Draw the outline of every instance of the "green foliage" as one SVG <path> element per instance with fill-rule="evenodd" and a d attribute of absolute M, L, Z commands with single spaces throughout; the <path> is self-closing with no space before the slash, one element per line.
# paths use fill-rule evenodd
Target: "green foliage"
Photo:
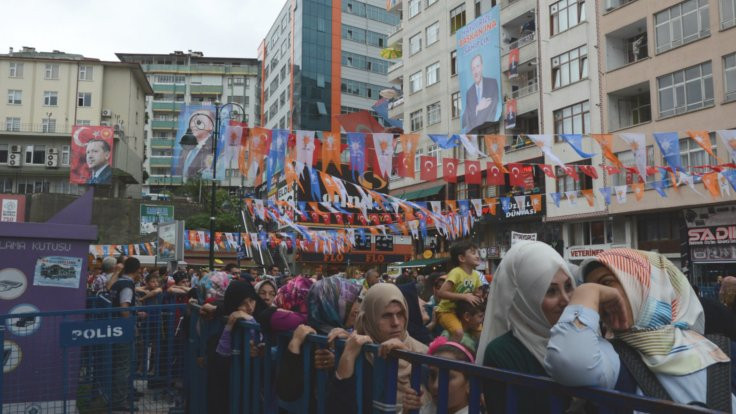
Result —
<path fill-rule="evenodd" d="M 174 193 L 179 196 L 188 197 L 196 203 L 198 199 L 205 212 L 195 214 L 186 218 L 186 225 L 187 229 L 194 229 L 209 230 L 211 205 L 210 201 L 211 197 L 211 181 L 196 178 L 190 179 L 183 185 L 175 189 Z M 228 232 L 232 232 L 239 231 L 242 227 L 239 210 L 241 206 L 236 197 L 230 195 L 227 190 L 218 188 L 215 197 L 215 231 Z"/>

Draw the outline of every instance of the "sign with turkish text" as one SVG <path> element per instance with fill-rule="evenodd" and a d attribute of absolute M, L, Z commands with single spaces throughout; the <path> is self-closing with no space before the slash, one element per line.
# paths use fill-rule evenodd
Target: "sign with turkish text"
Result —
<path fill-rule="evenodd" d="M 719 226 L 715 226 L 695 228 L 688 229 L 688 241 L 691 251 L 691 261 L 696 262 L 736 262 L 736 225 L 723 225 Z"/>
<path fill-rule="evenodd" d="M 574 246 L 570 246 L 565 249 L 565 260 L 573 260 L 577 261 L 595 257 L 602 252 L 611 248 L 611 244 L 602 244 L 600 245 L 590 245 Z"/>
<path fill-rule="evenodd" d="M 538 214 L 533 207 L 531 197 L 526 196 L 528 197 L 524 197 L 524 201 L 523 206 L 518 205 L 515 199 L 515 202 L 509 204 L 509 209 L 504 213 L 506 218 L 512 218 L 516 217 L 529 216 Z"/>
<path fill-rule="evenodd" d="M 25 222 L 25 195 L 20 195 L 2 194 L 0 197 L 1 204 L 0 221 L 5 222 Z"/>
<path fill-rule="evenodd" d="M 512 246 L 516 243 L 520 241 L 526 240 L 535 241 L 537 240 L 537 234 L 535 233 L 521 233 L 513 231 L 511 233 L 511 244 Z"/>
<path fill-rule="evenodd" d="M 174 205 L 152 205 L 140 204 L 140 234 L 143 235 L 151 234 L 156 232 L 156 223 L 166 223 L 174 221 Z"/>
<path fill-rule="evenodd" d="M 59 325 L 59 338 L 61 347 L 71 347 L 108 344 L 129 343 L 133 341 L 135 337 L 135 318 L 119 318 L 114 319 L 62 322 Z"/>

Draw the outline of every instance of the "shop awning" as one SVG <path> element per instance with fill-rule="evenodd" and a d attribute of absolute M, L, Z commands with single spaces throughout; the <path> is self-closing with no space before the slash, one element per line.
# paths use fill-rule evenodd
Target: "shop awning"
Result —
<path fill-rule="evenodd" d="M 396 267 L 406 268 L 415 267 L 424 267 L 444 262 L 450 260 L 447 258 L 432 258 L 430 259 L 420 259 L 399 263 L 395 264 Z"/>
<path fill-rule="evenodd" d="M 406 193 L 398 198 L 406 200 L 413 200 L 420 199 L 425 197 L 437 195 L 444 187 L 444 185 L 440 185 L 438 186 L 432 187 L 425 189 L 415 191 Z"/>

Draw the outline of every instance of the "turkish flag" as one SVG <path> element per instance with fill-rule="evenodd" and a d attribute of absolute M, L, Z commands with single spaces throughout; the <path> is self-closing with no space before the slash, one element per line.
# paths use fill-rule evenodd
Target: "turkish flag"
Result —
<path fill-rule="evenodd" d="M 508 164 L 509 176 L 509 183 L 511 186 L 515 186 L 527 188 L 533 188 L 534 185 L 532 171 L 532 167 L 516 163 Z"/>
<path fill-rule="evenodd" d="M 546 164 L 539 164 L 540 169 L 544 172 L 544 174 L 551 178 L 555 179 L 557 178 L 554 171 L 554 167 L 550 165 Z"/>
<path fill-rule="evenodd" d="M 451 183 L 457 183 L 457 168 L 458 164 L 457 159 L 453 158 L 443 158 L 443 177 L 446 182 Z"/>
<path fill-rule="evenodd" d="M 336 224 L 341 225 L 343 224 L 343 218 L 342 214 L 338 214 L 340 213 L 336 214 L 335 215 L 335 220 Z"/>
<path fill-rule="evenodd" d="M 574 181 L 578 181 L 579 180 L 579 176 L 575 169 L 575 167 L 568 165 L 564 167 L 564 170 L 566 174 L 573 178 Z"/>
<path fill-rule="evenodd" d="M 480 161 L 472 161 L 466 160 L 465 164 L 465 168 L 466 184 L 481 184 L 481 174 Z"/>
<path fill-rule="evenodd" d="M 397 155 L 396 165 L 397 173 L 400 177 L 409 177 L 413 178 L 414 174 L 414 170 L 410 171 L 409 164 L 406 160 L 405 154 L 402 152 Z"/>
<path fill-rule="evenodd" d="M 319 222 L 319 216 L 317 212 L 311 212 L 311 216 L 312 222 L 317 223 Z"/>
<path fill-rule="evenodd" d="M 322 219 L 325 224 L 330 224 L 330 214 L 328 213 L 322 213 Z"/>
<path fill-rule="evenodd" d="M 348 216 L 347 214 L 347 219 L 348 223 L 352 226 L 354 223 L 354 216 L 353 214 L 349 214 Z"/>
<path fill-rule="evenodd" d="M 658 172 L 658 168 L 656 167 L 651 166 L 647 166 L 646 170 L 646 174 L 649 175 L 656 175 Z"/>
<path fill-rule="evenodd" d="M 615 166 L 605 165 L 601 165 L 604 170 L 605 170 L 607 174 L 611 175 L 618 174 L 621 172 L 620 168 L 619 168 Z"/>
<path fill-rule="evenodd" d="M 594 179 L 598 179 L 598 173 L 595 167 L 591 165 L 578 165 L 578 169 L 585 174 L 590 177 Z"/>
<path fill-rule="evenodd" d="M 380 220 L 378 214 L 374 213 L 373 213 L 369 215 L 369 218 L 370 220 L 373 224 L 378 225 L 380 224 Z"/>
<path fill-rule="evenodd" d="M 505 185 L 505 180 L 504 173 L 500 169 L 496 163 L 492 162 L 487 162 L 487 185 Z"/>
<path fill-rule="evenodd" d="M 420 179 L 423 181 L 435 181 L 437 178 L 437 160 L 435 156 L 420 156 Z"/>

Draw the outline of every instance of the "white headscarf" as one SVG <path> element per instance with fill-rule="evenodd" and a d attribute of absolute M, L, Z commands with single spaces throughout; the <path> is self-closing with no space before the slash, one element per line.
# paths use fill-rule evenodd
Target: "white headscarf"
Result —
<path fill-rule="evenodd" d="M 510 331 L 532 354 L 540 363 L 544 361 L 547 343 L 549 339 L 551 326 L 540 307 L 555 273 L 561 270 L 569 277 L 574 287 L 575 281 L 570 272 L 567 262 L 550 246 L 544 243 L 535 241 L 522 241 L 516 243 L 505 255 L 491 282 L 488 305 L 486 309 L 482 332 L 476 355 L 476 363 L 482 366 L 487 344 Z"/>

